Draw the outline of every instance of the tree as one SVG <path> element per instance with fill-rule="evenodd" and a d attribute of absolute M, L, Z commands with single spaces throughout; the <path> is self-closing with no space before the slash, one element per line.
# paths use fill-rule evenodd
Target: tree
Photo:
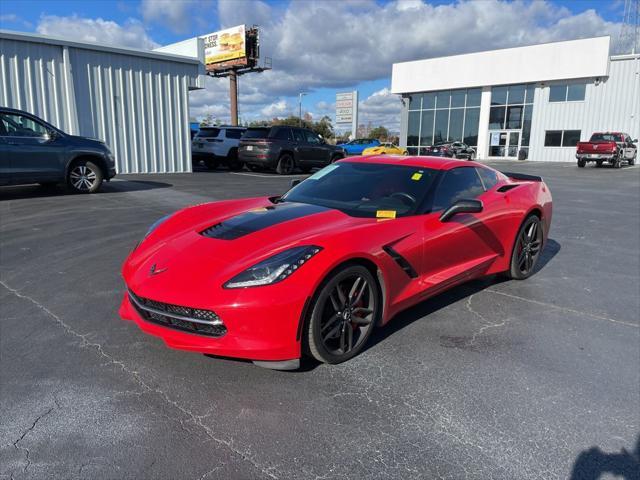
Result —
<path fill-rule="evenodd" d="M 370 130 L 369 135 L 372 139 L 373 138 L 377 139 L 381 141 L 386 141 L 389 137 L 389 131 L 383 126 L 379 126 Z"/>

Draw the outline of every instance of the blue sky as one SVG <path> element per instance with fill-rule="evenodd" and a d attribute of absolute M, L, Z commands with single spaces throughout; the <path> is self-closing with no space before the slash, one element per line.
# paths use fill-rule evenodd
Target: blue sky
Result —
<path fill-rule="evenodd" d="M 258 0 L 124 0 L 73 1 L 1 0 L 0 5 L 0 29 L 35 32 L 79 40 L 104 42 L 139 48 L 151 48 L 243 23 L 261 25 L 262 54 L 273 58 L 274 71 L 268 73 L 242 77 L 240 84 L 240 114 L 243 119 L 271 118 L 297 112 L 297 92 L 310 92 L 304 100 L 304 109 L 316 117 L 334 114 L 335 92 L 358 89 L 361 102 L 361 122 L 384 125 L 397 130 L 400 101 L 389 92 L 392 63 L 429 57 L 606 34 L 617 35 L 624 5 L 623 1 L 574 0 L 520 1 L 483 0 L 454 2 L 417 0 L 380 1 L 370 0 L 339 1 L 333 0 L 266 1 Z M 192 115 L 202 117 L 208 113 L 224 121 L 228 116 L 228 87 L 225 81 L 210 79 L 206 91 L 191 95 Z"/>

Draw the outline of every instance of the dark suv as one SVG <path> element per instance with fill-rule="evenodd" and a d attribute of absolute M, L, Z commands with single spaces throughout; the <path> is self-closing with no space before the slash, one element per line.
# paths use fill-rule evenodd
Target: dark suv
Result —
<path fill-rule="evenodd" d="M 65 182 L 72 190 L 82 193 L 94 193 L 99 189 L 103 181 L 110 179 L 116 175 L 114 156 L 103 141 L 67 134 L 35 116 L 23 111 L 7 108 L 0 108 L 0 185 L 39 183 L 45 185 Z"/>
<path fill-rule="evenodd" d="M 323 167 L 337 160 L 345 157 L 344 148 L 327 144 L 322 137 L 310 130 L 302 128 L 285 126 L 274 126 L 272 127 L 248 128 L 241 139 L 239 149 L 239 160 L 252 170 L 267 169 L 274 169 L 280 174 L 291 174 L 297 166 L 305 173 L 309 172 L 313 167 Z"/>

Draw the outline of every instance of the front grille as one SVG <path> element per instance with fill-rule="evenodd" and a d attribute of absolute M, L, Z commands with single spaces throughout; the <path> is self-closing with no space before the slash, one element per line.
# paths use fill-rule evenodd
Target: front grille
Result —
<path fill-rule="evenodd" d="M 226 334 L 227 330 L 221 319 L 213 311 L 169 304 L 137 296 L 129 289 L 128 294 L 131 302 L 139 314 L 147 321 L 161 325 L 169 328 L 212 337 L 220 337 Z"/>

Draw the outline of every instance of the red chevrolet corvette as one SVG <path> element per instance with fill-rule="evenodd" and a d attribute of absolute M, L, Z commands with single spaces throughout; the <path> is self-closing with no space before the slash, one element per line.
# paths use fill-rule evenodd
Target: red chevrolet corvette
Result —
<path fill-rule="evenodd" d="M 169 347 L 217 355 L 250 359 L 258 365 L 282 369 L 297 368 L 303 354 L 331 364 L 346 361 L 362 350 L 375 327 L 386 324 L 400 311 L 456 285 L 484 275 L 503 273 L 517 280 L 532 275 L 548 235 L 552 214 L 552 197 L 541 177 L 502 173 L 479 163 L 439 158 L 378 156 L 345 159 L 322 169 L 281 196 L 222 201 L 186 208 L 156 222 L 125 262 L 122 272 L 127 288 L 120 310 L 122 318 L 135 321 L 142 330 L 163 339 Z"/>

